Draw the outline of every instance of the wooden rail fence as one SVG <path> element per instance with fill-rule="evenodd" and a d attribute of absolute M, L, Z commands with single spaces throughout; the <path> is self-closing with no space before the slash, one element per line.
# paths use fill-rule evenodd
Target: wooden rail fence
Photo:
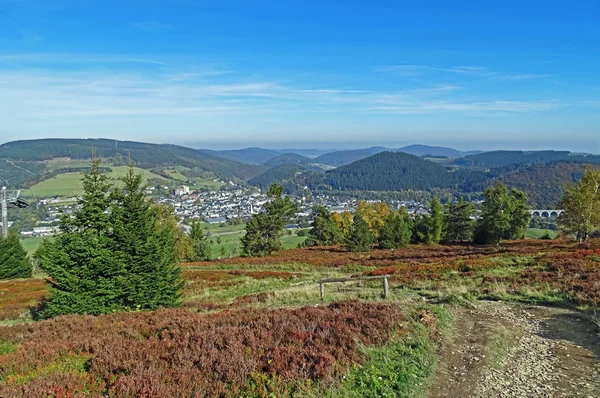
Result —
<path fill-rule="evenodd" d="M 340 283 L 352 281 L 370 280 L 379 279 L 383 279 L 383 297 L 388 299 L 389 295 L 389 286 L 388 279 L 391 275 L 383 275 L 379 276 L 366 276 L 355 278 L 330 278 L 324 279 L 318 282 L 320 287 L 320 297 L 322 301 L 324 300 L 325 288 L 325 284 L 332 283 Z"/>

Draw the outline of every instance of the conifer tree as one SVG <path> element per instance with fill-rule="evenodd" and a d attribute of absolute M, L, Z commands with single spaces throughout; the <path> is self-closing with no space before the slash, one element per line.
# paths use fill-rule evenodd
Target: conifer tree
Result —
<path fill-rule="evenodd" d="M 443 236 L 444 222 L 444 215 L 442 206 L 438 198 L 434 198 L 431 204 L 428 214 L 418 218 L 415 223 L 415 230 L 416 242 L 431 245 L 439 244 Z"/>
<path fill-rule="evenodd" d="M 180 269 L 177 263 L 175 248 L 176 230 L 160 222 L 158 206 L 144 200 L 142 174 L 136 174 L 131 166 L 128 172 L 122 180 L 123 187 L 112 191 L 111 217 L 113 225 L 113 236 L 115 249 L 122 257 L 126 264 L 125 287 L 122 305 L 131 309 L 155 309 L 159 307 L 172 307 L 181 303 L 180 290 L 183 286 Z"/>
<path fill-rule="evenodd" d="M 284 188 L 277 184 L 273 184 L 269 189 L 267 195 L 271 200 L 264 205 L 265 211 L 254 216 L 250 222 L 246 224 L 246 234 L 241 238 L 243 254 L 247 256 L 265 256 L 282 249 L 282 245 L 280 239 L 286 224 L 295 213 L 297 209 L 297 205 L 290 200 L 289 196 L 283 197 Z"/>
<path fill-rule="evenodd" d="M 444 242 L 451 242 L 470 241 L 472 238 L 474 226 L 474 222 L 472 218 L 475 212 L 475 207 L 472 203 L 464 201 L 461 197 L 457 203 L 450 203 L 445 206 L 444 213 L 445 228 L 444 231 Z"/>
<path fill-rule="evenodd" d="M 399 212 L 394 212 L 387 216 L 384 221 L 385 221 L 380 231 L 379 240 L 381 248 L 386 249 L 395 249 L 406 246 L 410 242 L 412 235 L 412 221 L 406 211 L 402 210 Z"/>
<path fill-rule="evenodd" d="M 135 174 L 132 167 L 123 180 L 123 188 L 113 190 L 107 175 L 100 172 L 100 161 L 96 159 L 92 161 L 92 170 L 83 177 L 84 193 L 73 216 L 65 215 L 61 218 L 61 233 L 53 241 L 45 240 L 38 252 L 41 264 L 49 276 L 50 293 L 44 315 L 48 317 L 71 313 L 103 314 L 121 310 L 150 309 L 177 305 L 180 300 L 179 292 L 183 284 L 177 264 L 175 246 L 175 229 L 168 223 L 162 223 L 160 217 L 162 209 L 144 200 L 141 176 Z"/>
<path fill-rule="evenodd" d="M 126 274 L 127 266 L 125 257 L 115 247 L 111 234 L 112 229 L 109 193 L 111 186 L 108 176 L 100 172 L 100 159 L 92 160 L 90 173 L 84 174 L 83 181 L 84 194 L 79 200 L 77 209 L 72 216 L 66 214 L 61 217 L 60 229 L 62 233 L 56 236 L 54 240 L 45 240 L 40 250 L 41 264 L 49 276 L 49 294 L 44 315 L 50 317 L 64 314 L 75 313 L 101 314 L 126 309 L 122 302 L 124 289 L 127 281 Z"/>
<path fill-rule="evenodd" d="M 344 243 L 345 248 L 349 251 L 356 252 L 362 252 L 371 250 L 375 239 L 374 235 L 365 220 L 359 215 L 355 215 L 352 224 L 350 225 L 348 233 L 345 238 Z"/>
<path fill-rule="evenodd" d="M 315 206 L 313 209 L 313 217 L 312 228 L 309 232 L 309 236 L 307 240 L 309 245 L 324 246 L 329 246 L 341 243 L 343 236 L 341 229 L 334 220 L 332 215 L 326 207 L 322 206 Z"/>
<path fill-rule="evenodd" d="M 192 228 L 190 233 L 191 245 L 191 250 L 190 261 L 201 261 L 210 260 L 211 256 L 211 246 L 209 242 L 204 229 L 199 222 L 192 222 Z"/>
<path fill-rule="evenodd" d="M 18 235 L 12 232 L 6 237 L 0 236 L 0 280 L 6 279 L 25 278 L 31 277 L 32 273 L 32 267 L 31 262 L 27 256 L 27 253 L 20 243 Z"/>

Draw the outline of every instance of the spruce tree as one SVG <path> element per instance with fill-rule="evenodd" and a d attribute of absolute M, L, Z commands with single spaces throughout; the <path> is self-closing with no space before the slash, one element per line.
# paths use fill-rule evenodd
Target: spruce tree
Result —
<path fill-rule="evenodd" d="M 45 240 L 39 252 L 42 266 L 49 276 L 49 294 L 44 315 L 49 317 L 72 313 L 102 314 L 127 309 L 122 302 L 123 294 L 127 281 L 127 260 L 120 251 L 116 250 L 111 234 L 112 228 L 109 193 L 111 186 L 108 176 L 100 172 L 100 159 L 91 162 L 91 171 L 83 176 L 83 196 L 79 199 L 77 208 L 72 216 L 66 214 L 62 216 L 60 227 L 62 233 L 56 236 L 54 240 Z"/>
<path fill-rule="evenodd" d="M 184 286 L 181 277 L 181 270 L 177 263 L 177 258 L 175 250 L 176 231 L 160 222 L 158 205 L 145 201 L 143 191 L 143 178 L 130 167 L 127 175 L 122 179 L 123 187 L 112 191 L 111 217 L 113 225 L 113 235 L 115 251 L 119 253 L 126 265 L 125 287 L 122 305 L 130 309 L 155 309 L 159 307 L 172 307 L 177 305 L 181 302 L 180 289 Z"/>
<path fill-rule="evenodd" d="M 349 228 L 348 233 L 345 237 L 344 246 L 348 251 L 357 252 L 362 252 L 371 250 L 375 239 L 374 235 L 365 220 L 359 215 L 355 215 L 352 223 Z"/>
<path fill-rule="evenodd" d="M 412 235 L 412 221 L 409 216 L 405 211 L 401 210 L 402 211 L 392 213 L 385 218 L 384 223 L 380 231 L 379 242 L 382 249 L 395 249 L 406 246 L 410 242 Z"/>
<path fill-rule="evenodd" d="M 474 222 L 472 218 L 475 212 L 475 207 L 472 203 L 464 201 L 462 198 L 458 202 L 447 204 L 444 210 L 444 219 L 445 223 L 444 238 L 444 242 L 451 242 L 470 241 L 472 238 L 474 226 Z"/>
<path fill-rule="evenodd" d="M 192 222 L 192 228 L 190 234 L 191 244 L 191 248 L 190 261 L 203 261 L 210 260 L 211 256 L 211 246 L 206 236 L 206 232 L 202 226 L 199 222 Z"/>
<path fill-rule="evenodd" d="M 416 242 L 431 245 L 439 244 L 443 236 L 444 222 L 444 215 L 442 206 L 438 198 L 434 198 L 430 207 L 428 214 L 418 218 L 415 223 L 415 228 Z"/>
<path fill-rule="evenodd" d="M 326 207 L 322 206 L 313 206 L 313 217 L 312 228 L 309 232 L 308 242 L 307 245 L 326 246 L 335 245 L 341 243 L 343 236 L 342 230 L 334 220 L 332 215 Z"/>
<path fill-rule="evenodd" d="M 45 240 L 38 252 L 41 264 L 49 276 L 50 292 L 44 316 L 50 317 L 70 313 L 104 314 L 121 310 L 150 309 L 177 305 L 180 301 L 180 290 L 183 284 L 177 264 L 175 245 L 176 230 L 171 223 L 162 223 L 161 216 L 163 209 L 144 200 L 141 176 L 135 174 L 132 167 L 123 181 L 123 188 L 111 190 L 112 186 L 107 175 L 100 172 L 100 160 L 92 160 L 92 171 L 83 176 L 84 193 L 73 216 L 65 215 L 61 218 L 61 233 L 53 241 Z"/>
<path fill-rule="evenodd" d="M 254 216 L 250 222 L 246 224 L 246 234 L 241 238 L 243 254 L 247 256 L 265 256 L 282 249 L 282 245 L 280 239 L 286 224 L 295 213 L 297 209 L 297 205 L 287 196 L 283 197 L 284 190 L 282 186 L 273 183 L 268 192 L 267 195 L 271 200 L 264 205 L 265 211 Z"/>
<path fill-rule="evenodd" d="M 32 266 L 25 250 L 22 246 L 16 233 L 10 232 L 7 237 L 0 236 L 0 279 L 30 278 L 32 274 Z"/>

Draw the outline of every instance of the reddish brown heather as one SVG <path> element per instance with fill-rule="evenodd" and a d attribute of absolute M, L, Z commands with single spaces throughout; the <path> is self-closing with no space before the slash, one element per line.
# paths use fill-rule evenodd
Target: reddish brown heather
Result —
<path fill-rule="evenodd" d="M 14 319 L 29 312 L 30 307 L 36 306 L 41 299 L 47 294 L 48 290 L 43 280 L 37 279 L 27 279 L 23 280 L 4 281 L 0 282 L 0 320 L 10 319 Z"/>
<path fill-rule="evenodd" d="M 507 241 L 498 246 L 490 245 L 471 245 L 437 246 L 411 245 L 405 248 L 394 250 L 376 250 L 366 253 L 351 253 L 337 247 L 317 247 L 287 250 L 275 253 L 271 256 L 256 258 L 236 258 L 216 260 L 208 262 L 185 263 L 184 266 L 213 266 L 217 264 L 232 264 L 255 265 L 291 263 L 300 263 L 323 266 L 336 267 L 359 264 L 369 266 L 385 267 L 405 263 L 433 263 L 445 261 L 475 259 L 493 256 L 513 254 L 530 255 L 542 252 L 556 252 L 566 250 L 572 250 L 575 244 L 563 241 L 529 239 L 517 241 Z"/>
<path fill-rule="evenodd" d="M 66 316 L 33 324 L 0 328 L 0 342 L 10 341 L 18 347 L 15 352 L 0 356 L 0 379 L 5 381 L 0 387 L 0 396 L 21 396 L 32 397 L 52 395 L 60 387 L 62 396 L 88 391 L 91 396 L 148 397 L 232 396 L 244 392 L 249 378 L 265 381 L 267 377 L 281 382 L 272 384 L 277 396 L 286 392 L 284 387 L 297 380 L 320 380 L 326 383 L 338 378 L 343 370 L 361 360 L 359 345 L 383 344 L 403 318 L 396 306 L 348 301 L 321 306 L 292 309 L 228 311 L 202 315 L 184 310 L 164 310 L 146 313 L 121 313 L 108 316 Z M 42 372 L 63 358 L 83 354 L 89 357 L 85 365 L 88 373 L 60 372 Z M 16 375 L 37 374 L 34 379 L 23 384 L 6 382 L 9 378 L 16 380 Z"/>
<path fill-rule="evenodd" d="M 547 255 L 542 259 L 544 268 L 540 270 L 536 269 L 527 270 L 521 273 L 515 284 L 546 284 L 557 288 L 573 297 L 578 303 L 595 306 L 600 306 L 600 257 L 598 249 L 591 251 L 579 250 L 575 253 L 558 253 Z"/>

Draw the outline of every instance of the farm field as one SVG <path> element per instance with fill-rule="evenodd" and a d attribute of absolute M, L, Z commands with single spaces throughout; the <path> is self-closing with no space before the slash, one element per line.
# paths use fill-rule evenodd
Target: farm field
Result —
<path fill-rule="evenodd" d="M 20 239 L 21 244 L 30 256 L 31 255 L 38 249 L 42 242 L 43 242 L 44 238 L 40 237 L 37 237 L 33 238 Z"/>
<path fill-rule="evenodd" d="M 81 182 L 82 174 L 79 172 L 62 173 L 49 179 L 40 182 L 23 191 L 22 195 L 26 197 L 32 197 L 36 198 L 60 196 L 67 197 L 79 195 L 83 192 Z M 111 166 L 112 172 L 107 173 L 114 181 L 127 174 L 128 166 Z M 164 178 L 146 170 L 135 167 L 136 173 L 142 173 L 144 178 L 144 182 L 151 178 L 165 180 Z"/>
<path fill-rule="evenodd" d="M 550 237 L 550 239 L 555 239 L 560 236 L 560 232 L 555 230 L 547 229 L 532 228 L 528 228 L 526 232 L 526 238 L 539 239 L 546 235 Z"/>
<path fill-rule="evenodd" d="M 69 316 L 33 323 L 29 312 L 47 291 L 41 278 L 0 283 L 0 341 L 0 396 L 70 396 L 84 393 L 88 396 L 300 396 L 358 397 L 363 396 L 499 396 L 498 385 L 515 396 L 567 396 L 575 390 L 586 396 L 597 396 L 599 338 L 593 316 L 600 302 L 600 242 L 592 241 L 582 245 L 565 241 L 528 239 L 494 246 L 411 246 L 397 250 L 374 250 L 368 253 L 348 253 L 341 248 L 323 247 L 287 250 L 265 258 L 232 258 L 181 265 L 186 282 L 182 308 L 150 312 L 120 313 L 99 317 Z M 382 298 L 382 280 L 359 280 L 361 276 L 389 275 L 389 298 Z M 326 284 L 321 302 L 318 280 L 341 277 L 353 278 L 351 282 Z"/>

